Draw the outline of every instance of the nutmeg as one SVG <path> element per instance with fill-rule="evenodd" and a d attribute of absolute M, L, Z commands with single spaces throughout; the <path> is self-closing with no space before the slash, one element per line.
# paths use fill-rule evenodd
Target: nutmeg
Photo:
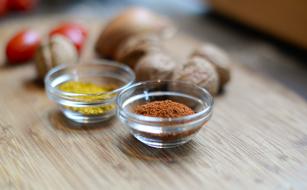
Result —
<path fill-rule="evenodd" d="M 193 57 L 197 56 L 205 59 L 209 61 L 214 66 L 217 71 L 219 78 L 220 88 L 222 88 L 225 84 L 229 82 L 230 78 L 230 67 L 231 61 L 227 53 L 221 49 L 216 46 L 208 43 L 201 46 L 194 51 L 191 55 Z"/>
<path fill-rule="evenodd" d="M 212 95 L 216 95 L 218 93 L 219 87 L 219 80 L 218 75 L 215 69 L 211 63 L 205 59 L 198 57 L 191 57 L 193 58 L 189 58 L 186 62 L 176 69 L 173 75 L 173 79 L 176 80 L 180 80 L 189 82 L 194 83 L 208 90 Z"/>
<path fill-rule="evenodd" d="M 117 52 L 116 53 L 116 60 L 121 63 L 123 63 L 131 67 L 132 68 L 134 68 L 137 62 L 144 56 L 148 53 L 156 51 L 161 51 L 160 39 L 158 36 L 151 34 L 140 34 L 127 39 L 125 42 L 120 45 Z"/>
<path fill-rule="evenodd" d="M 35 56 L 35 61 L 37 73 L 39 79 L 43 79 L 47 72 L 52 68 L 58 65 L 63 64 L 72 64 L 77 63 L 78 57 L 77 49 L 75 47 L 70 40 L 65 37 L 61 35 L 54 35 L 49 39 L 42 43 L 40 47 L 38 49 Z"/>
<path fill-rule="evenodd" d="M 141 81 L 150 80 L 164 80 L 171 79 L 173 71 L 176 65 L 175 61 L 169 56 L 168 55 L 161 52 L 155 52 L 148 54 L 141 58 L 139 62 L 136 65 L 134 69 L 136 76 L 137 80 Z"/>
<path fill-rule="evenodd" d="M 174 27 L 170 23 L 169 21 L 165 19 L 160 17 L 148 10 L 143 8 L 137 7 L 133 7 L 135 8 L 130 8 L 124 11 L 112 20 L 105 26 L 98 39 L 95 46 L 97 53 L 102 57 L 114 59 L 118 47 L 122 43 L 127 39 L 132 36 L 139 34 L 146 33 L 157 33 L 162 35 L 167 33 L 171 33 Z"/>

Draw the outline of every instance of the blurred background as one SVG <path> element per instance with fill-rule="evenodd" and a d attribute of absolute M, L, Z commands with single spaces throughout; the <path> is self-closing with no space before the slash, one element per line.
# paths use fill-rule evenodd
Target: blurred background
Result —
<path fill-rule="evenodd" d="M 282 1 L 272 0 L 238 0 L 234 1 L 216 0 L 144 0 L 33 0 L 0 0 L 0 35 L 2 29 L 16 22 L 23 23 L 30 19 L 35 19 L 39 21 L 39 17 L 49 18 L 60 17 L 74 19 L 79 19 L 83 22 L 90 22 L 94 19 L 106 20 L 123 9 L 130 6 L 137 5 L 143 6 L 171 18 L 179 28 L 180 32 L 188 34 L 197 39 L 214 43 L 226 50 L 232 56 L 235 63 L 247 66 L 249 69 L 270 77 L 280 82 L 293 90 L 307 100 L 307 11 L 307 0 L 286 0 Z"/>

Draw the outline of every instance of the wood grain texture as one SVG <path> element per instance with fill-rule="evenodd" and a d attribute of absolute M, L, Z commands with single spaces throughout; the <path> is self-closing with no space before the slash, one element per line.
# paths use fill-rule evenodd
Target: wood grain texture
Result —
<path fill-rule="evenodd" d="M 224 94 L 215 99 L 214 115 L 207 128 L 201 130 L 197 137 L 189 143 L 177 148 L 165 150 L 153 149 L 142 144 L 129 135 L 127 129 L 115 119 L 103 124 L 91 126 L 81 126 L 66 120 L 53 103 L 48 100 L 42 87 L 35 82 L 35 72 L 32 64 L 15 67 L 1 66 L 0 74 L 0 189 L 189 189 L 215 189 L 219 190 L 230 189 L 242 190 L 251 189 L 297 189 L 302 190 L 307 188 L 307 103 L 301 98 L 280 84 L 237 65 L 233 65 L 233 77 Z M 27 25 L 39 28 L 43 31 L 49 26 L 57 22 L 57 19 L 42 18 L 38 20 L 31 19 L 2 25 L 0 32 L 1 44 L 17 29 Z M 178 35 L 165 45 L 178 60 L 182 60 L 199 43 L 186 35 Z M 90 21 L 86 23 L 92 30 L 92 36 L 86 52 L 85 60 L 93 56 L 90 48 L 101 25 L 96 21 Z"/>

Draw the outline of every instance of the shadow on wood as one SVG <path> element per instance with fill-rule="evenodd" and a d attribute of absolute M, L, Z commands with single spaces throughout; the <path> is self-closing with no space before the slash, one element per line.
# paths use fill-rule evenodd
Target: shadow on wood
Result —
<path fill-rule="evenodd" d="M 31 78 L 33 79 L 26 80 L 24 83 L 24 87 L 28 90 L 39 90 L 43 92 L 44 92 L 44 85 L 43 81 L 35 78 Z"/>

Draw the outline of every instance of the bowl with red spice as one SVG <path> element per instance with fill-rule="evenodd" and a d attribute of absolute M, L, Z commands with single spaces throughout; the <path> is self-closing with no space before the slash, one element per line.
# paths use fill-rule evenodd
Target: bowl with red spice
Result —
<path fill-rule="evenodd" d="M 206 126 L 212 114 L 213 104 L 213 98 L 208 91 L 194 84 L 180 81 L 162 81 L 147 81 L 137 83 L 123 90 L 117 97 L 117 113 L 118 117 L 125 126 L 127 126 L 130 132 L 135 138 L 149 146 L 157 148 L 169 148 L 184 144 L 189 141 L 199 132 L 202 127 Z"/>

